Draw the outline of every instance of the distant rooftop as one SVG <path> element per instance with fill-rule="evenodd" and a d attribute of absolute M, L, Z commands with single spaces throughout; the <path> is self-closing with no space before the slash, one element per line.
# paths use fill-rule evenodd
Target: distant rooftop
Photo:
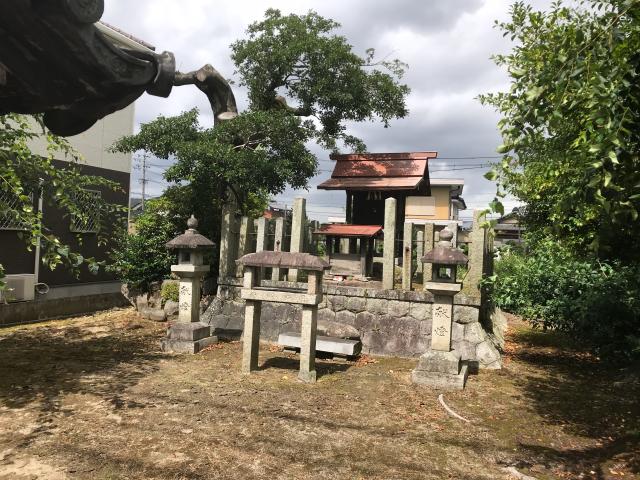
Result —
<path fill-rule="evenodd" d="M 437 157 L 437 152 L 407 152 L 403 153 L 380 153 L 348 154 L 344 155 L 332 154 L 330 158 L 337 161 L 330 179 L 320 184 L 317 189 L 334 190 L 364 190 L 368 191 L 377 190 L 411 190 L 416 189 L 428 179 L 428 159 Z"/>

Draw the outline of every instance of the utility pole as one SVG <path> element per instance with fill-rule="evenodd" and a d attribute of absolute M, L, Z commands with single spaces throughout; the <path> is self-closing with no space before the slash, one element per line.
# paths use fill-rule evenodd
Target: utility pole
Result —
<path fill-rule="evenodd" d="M 141 170 L 142 177 L 139 181 L 141 184 L 142 195 L 141 204 L 141 209 L 143 213 L 145 209 L 146 185 L 149 181 L 146 177 L 146 172 L 149 167 L 147 164 L 147 154 L 146 152 L 142 154 L 142 158 L 137 157 L 138 165 L 136 168 Z"/>

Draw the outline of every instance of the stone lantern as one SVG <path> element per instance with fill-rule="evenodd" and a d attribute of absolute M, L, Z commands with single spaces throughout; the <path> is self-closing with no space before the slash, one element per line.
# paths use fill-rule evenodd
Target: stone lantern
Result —
<path fill-rule="evenodd" d="M 425 288 L 433 294 L 434 300 L 432 311 L 431 349 L 421 356 L 419 363 L 412 375 L 413 382 L 436 387 L 462 389 L 466 381 L 468 366 L 461 364 L 459 353 L 451 350 L 451 341 L 453 298 L 462 288 L 462 284 L 456 281 L 457 265 L 467 265 L 468 259 L 462 252 L 452 246 L 453 233 L 446 226 L 440 233 L 440 239 L 436 247 L 421 258 L 422 262 L 432 264 L 432 280 L 425 282 Z"/>
<path fill-rule="evenodd" d="M 187 223 L 188 229 L 182 234 L 167 243 L 166 247 L 171 250 L 177 250 L 178 256 L 178 263 L 171 266 L 171 271 L 179 277 L 179 312 L 177 322 L 171 324 L 167 332 L 167 337 L 161 341 L 162 351 L 196 353 L 206 346 L 217 342 L 217 338 L 211 335 L 210 326 L 199 322 L 200 312 L 201 280 L 205 273 L 209 271 L 210 266 L 204 264 L 204 252 L 216 245 L 197 231 L 198 222 L 192 214 Z"/>

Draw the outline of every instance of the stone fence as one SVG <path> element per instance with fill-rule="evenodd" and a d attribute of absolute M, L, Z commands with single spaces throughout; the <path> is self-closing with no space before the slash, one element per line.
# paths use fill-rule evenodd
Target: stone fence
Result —
<path fill-rule="evenodd" d="M 405 357 L 417 357 L 426 351 L 430 344 L 433 295 L 425 291 L 384 290 L 345 286 L 323 285 L 323 300 L 318 309 L 318 333 L 337 337 L 362 339 L 364 353 Z M 493 329 L 492 316 L 482 308 L 479 297 L 469 296 L 463 291 L 454 297 L 452 336 L 452 348 L 460 352 L 463 360 L 468 361 L 471 368 L 501 368 L 501 357 L 496 347 L 495 336 L 490 333 Z M 228 277 L 219 279 L 217 296 L 202 316 L 200 321 L 210 324 L 218 335 L 238 335 L 242 332 L 244 317 L 244 302 L 240 299 L 241 279 Z M 279 334 L 300 330 L 301 306 L 274 302 L 263 302 L 261 322 L 261 339 L 276 342 Z M 304 284 L 280 281 L 263 280 L 260 286 L 283 288 L 303 288 Z"/>

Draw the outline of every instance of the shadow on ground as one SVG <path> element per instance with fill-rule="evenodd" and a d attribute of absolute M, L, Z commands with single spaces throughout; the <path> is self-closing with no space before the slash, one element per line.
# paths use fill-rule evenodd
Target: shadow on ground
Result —
<path fill-rule="evenodd" d="M 557 443 L 545 446 L 521 443 L 520 447 L 536 462 L 542 464 L 562 464 L 567 471 L 577 475 L 586 474 L 588 478 L 610 478 L 611 471 L 616 472 L 616 465 L 623 464 L 635 474 L 640 474 L 640 381 L 637 373 L 639 365 L 612 365 L 575 348 L 567 337 L 559 333 L 524 330 L 516 330 L 512 337 L 519 347 L 511 357 L 524 365 L 524 375 L 515 378 L 515 382 L 527 398 L 532 409 L 550 425 L 559 426 L 567 433 L 585 440 L 589 446 Z"/>
<path fill-rule="evenodd" d="M 0 401 L 9 408 L 20 408 L 31 402 L 40 402 L 43 409 L 55 411 L 60 395 L 72 393 L 90 393 L 111 398 L 116 404 L 119 394 L 156 368 L 156 362 L 163 357 L 156 344 L 157 338 L 149 336 L 149 332 L 137 334 L 129 329 L 104 330 L 96 334 L 79 327 L 61 328 L 38 328 L 18 331 L 2 338 L 0 342 Z"/>
<path fill-rule="evenodd" d="M 271 357 L 266 360 L 260 365 L 259 370 L 266 370 L 271 368 L 275 368 L 289 371 L 296 376 L 299 370 L 300 362 L 299 357 Z M 353 367 L 353 364 L 341 363 L 332 363 L 316 360 L 316 366 L 317 378 L 319 379 L 324 376 L 346 371 Z"/>

